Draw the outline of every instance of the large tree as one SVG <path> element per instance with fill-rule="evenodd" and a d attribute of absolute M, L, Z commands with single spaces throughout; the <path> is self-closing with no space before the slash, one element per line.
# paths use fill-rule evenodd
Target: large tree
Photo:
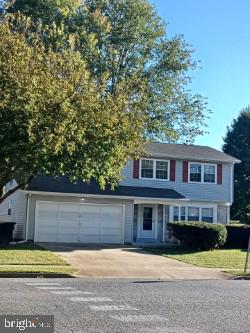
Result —
<path fill-rule="evenodd" d="M 250 223 L 250 108 L 249 106 L 242 110 L 237 118 L 238 119 L 233 120 L 231 127 L 228 128 L 224 141 L 223 151 L 241 160 L 241 163 L 235 166 L 235 194 L 234 203 L 232 207 L 232 218 L 236 220 L 240 219 L 241 221 L 245 222 Z"/>
<path fill-rule="evenodd" d="M 121 170 L 129 155 L 136 154 L 140 148 L 144 121 L 143 106 L 140 99 L 131 100 L 131 81 L 121 82 L 115 94 L 105 92 L 106 78 L 102 77 L 103 85 L 99 84 L 91 77 L 81 56 L 76 52 L 69 49 L 62 53 L 56 53 L 50 50 L 45 50 L 39 40 L 30 46 L 22 32 L 13 34 L 9 21 L 0 23 L 0 166 L 0 186 L 5 185 L 6 181 L 16 178 L 19 183 L 25 183 L 30 176 L 39 173 L 44 173 L 52 175 L 67 174 L 72 180 L 80 179 L 88 181 L 93 178 L 98 180 L 101 185 L 117 181 Z"/>
<path fill-rule="evenodd" d="M 9 31 L 9 38 L 21 38 L 26 50 L 33 54 L 31 59 L 42 57 L 45 70 L 34 79 L 28 80 L 31 72 L 25 73 L 26 79 L 18 83 L 18 88 L 25 90 L 20 93 L 25 97 L 27 84 L 31 102 L 26 98 L 21 98 L 18 91 L 4 88 L 5 110 L 18 110 L 10 121 L 16 124 L 14 116 L 22 117 L 24 110 L 29 110 L 36 117 L 36 121 L 30 120 L 30 113 L 25 116 L 29 124 L 28 141 L 24 146 L 21 136 L 14 139 L 15 147 L 23 147 L 17 154 L 28 156 L 31 140 L 37 145 L 36 153 L 39 163 L 30 159 L 28 165 L 22 161 L 13 168 L 13 160 L 8 157 L 16 151 L 8 148 L 4 158 L 8 160 L 8 166 L 18 174 L 40 172 L 69 174 L 73 179 L 96 179 L 103 185 L 117 182 L 122 167 L 128 159 L 137 155 L 142 151 L 142 141 L 150 139 L 170 142 L 177 141 L 192 142 L 195 136 L 203 133 L 203 127 L 206 117 L 206 104 L 200 95 L 194 95 L 189 91 L 190 72 L 196 65 L 192 58 L 192 51 L 181 36 L 168 39 L 165 25 L 157 14 L 154 7 L 146 0 L 88 0 L 82 1 L 56 0 L 10 0 L 4 2 L 3 15 L 11 24 Z M 57 73 L 69 67 L 71 76 L 80 80 L 80 88 L 75 78 L 68 83 L 72 93 L 65 96 L 67 109 L 60 113 L 62 98 L 59 103 L 57 98 L 65 89 L 61 87 L 65 73 L 49 78 L 46 73 L 49 61 L 46 61 L 46 54 L 62 60 L 57 69 Z M 44 90 L 44 82 L 55 82 L 47 97 L 47 89 L 40 103 L 35 94 Z M 2 59 L 2 68 L 8 68 L 7 58 L 19 60 L 23 58 L 22 51 L 18 49 L 18 57 L 12 55 Z M 1 144 L 4 148 L 9 139 L 3 135 Z M 40 125 L 34 131 L 31 125 L 38 120 Z M 7 97 L 12 94 L 16 95 L 11 104 Z M 60 117 L 65 117 L 66 121 L 60 126 Z M 68 111 L 68 107 L 73 109 L 77 116 Z M 71 65 L 71 59 L 77 61 L 77 65 Z M 15 64 L 18 79 L 19 64 Z M 52 126 L 46 126 L 48 116 Z M 5 42 L 1 37 L 1 47 L 4 48 Z M 39 39 L 40 50 L 35 48 Z M 2 182 L 7 181 L 9 177 L 4 176 Z M 54 135 L 50 133 L 51 129 L 55 129 Z M 58 119 L 57 126 L 52 125 Z M 68 129 L 68 120 L 72 127 Z M 59 80 L 59 86 L 54 80 Z"/>

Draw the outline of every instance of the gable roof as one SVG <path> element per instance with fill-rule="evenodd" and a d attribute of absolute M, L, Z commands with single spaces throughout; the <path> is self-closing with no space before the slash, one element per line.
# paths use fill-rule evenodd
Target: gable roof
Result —
<path fill-rule="evenodd" d="M 193 160 L 200 161 L 220 162 L 233 163 L 240 163 L 240 160 L 222 152 L 213 148 L 206 146 L 193 145 L 165 143 L 145 143 L 145 150 L 149 156 L 158 157 L 167 157 L 172 158 Z"/>
<path fill-rule="evenodd" d="M 25 189 L 26 191 L 58 193 L 73 194 L 82 194 L 84 197 L 84 194 L 97 195 L 101 195 L 121 197 L 130 197 L 145 198 L 145 197 L 161 199 L 184 199 L 185 197 L 179 193 L 171 189 L 157 188 L 144 187 L 134 186 L 119 186 L 114 190 L 109 189 L 101 190 L 97 183 L 90 183 L 82 182 L 72 183 L 66 176 L 55 178 L 51 177 L 42 175 L 40 175 L 33 178 L 29 184 L 28 183 Z"/>

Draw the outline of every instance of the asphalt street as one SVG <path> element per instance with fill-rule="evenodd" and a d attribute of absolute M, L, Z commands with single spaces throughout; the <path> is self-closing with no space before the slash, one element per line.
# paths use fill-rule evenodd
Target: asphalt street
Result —
<path fill-rule="evenodd" d="M 250 281 L 171 281 L 149 280 L 111 279 L 73 279 L 0 279 L 0 313 L 4 314 L 31 315 L 55 315 L 55 332 L 62 333 L 118 333 L 129 332 L 148 333 L 190 333 L 223 332 L 227 333 L 250 332 Z"/>

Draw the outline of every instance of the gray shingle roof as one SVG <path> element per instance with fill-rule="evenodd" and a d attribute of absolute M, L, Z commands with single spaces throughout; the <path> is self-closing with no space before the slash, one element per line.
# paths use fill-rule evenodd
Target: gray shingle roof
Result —
<path fill-rule="evenodd" d="M 144 187 L 128 186 L 118 186 L 115 190 L 107 189 L 103 191 L 99 187 L 96 183 L 87 183 L 83 182 L 71 183 L 67 177 L 60 177 L 56 179 L 48 176 L 41 175 L 33 178 L 31 182 L 24 188 L 28 191 L 35 191 L 60 193 L 81 194 L 84 196 L 84 194 L 101 195 L 107 195 L 125 197 L 133 197 L 144 198 L 146 197 L 162 199 L 184 199 L 185 197 L 179 193 L 171 189 L 155 188 Z"/>
<path fill-rule="evenodd" d="M 145 143 L 145 149 L 148 154 L 155 157 L 167 157 L 172 158 L 194 160 L 200 161 L 223 162 L 234 163 L 238 163 L 241 161 L 237 159 L 220 151 L 213 148 L 207 146 L 191 145 L 179 144 L 157 143 Z"/>

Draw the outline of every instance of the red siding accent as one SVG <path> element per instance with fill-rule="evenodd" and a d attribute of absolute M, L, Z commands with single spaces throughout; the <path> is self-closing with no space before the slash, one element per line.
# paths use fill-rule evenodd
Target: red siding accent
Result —
<path fill-rule="evenodd" d="M 176 161 L 174 160 L 170 160 L 170 181 L 175 181 L 175 175 L 176 165 Z"/>
<path fill-rule="evenodd" d="M 139 176 L 139 160 L 134 160 L 133 171 L 133 178 L 137 178 L 138 180 Z"/>
<path fill-rule="evenodd" d="M 183 161 L 183 182 L 188 182 L 188 161 Z"/>
<path fill-rule="evenodd" d="M 217 184 L 222 184 L 222 164 L 217 164 Z"/>

